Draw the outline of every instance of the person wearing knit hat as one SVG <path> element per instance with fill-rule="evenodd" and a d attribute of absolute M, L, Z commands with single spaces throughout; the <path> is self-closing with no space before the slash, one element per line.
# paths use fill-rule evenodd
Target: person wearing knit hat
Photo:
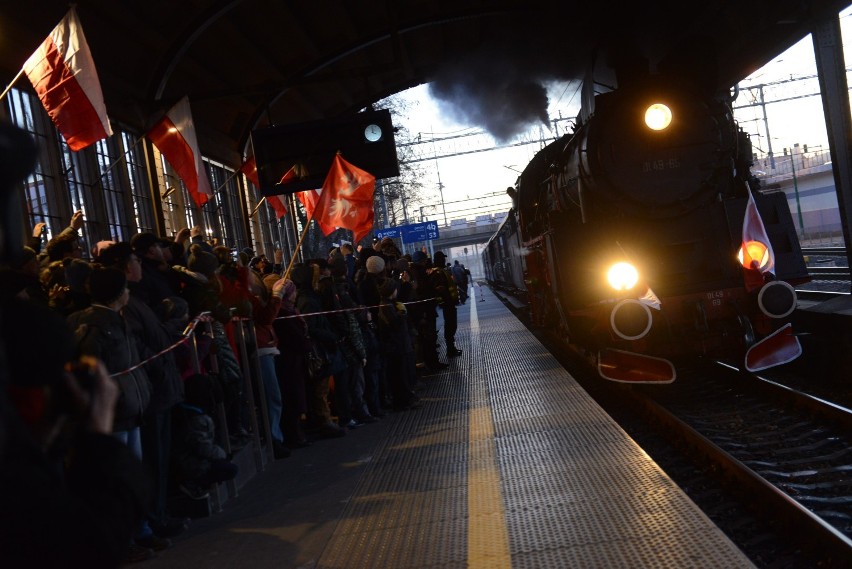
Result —
<path fill-rule="evenodd" d="M 214 254 L 206 252 L 201 245 L 194 243 L 190 248 L 190 252 L 187 263 L 187 268 L 192 271 L 199 273 L 210 279 L 214 278 L 219 265 L 219 261 Z"/>
<path fill-rule="evenodd" d="M 377 275 L 381 273 L 385 270 L 385 262 L 382 256 L 374 255 L 367 258 L 366 263 L 365 263 L 367 272 L 374 275 Z"/>

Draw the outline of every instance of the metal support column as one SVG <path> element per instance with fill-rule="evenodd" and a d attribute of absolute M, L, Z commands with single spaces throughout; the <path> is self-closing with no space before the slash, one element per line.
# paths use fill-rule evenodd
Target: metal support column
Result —
<path fill-rule="evenodd" d="M 816 24 L 812 32 L 815 56 L 830 148 L 830 152 L 844 240 L 847 252 L 847 263 L 850 259 L 850 249 L 852 242 L 849 223 L 852 218 L 852 117 L 849 100 L 839 15 L 835 14 L 832 18 Z"/>

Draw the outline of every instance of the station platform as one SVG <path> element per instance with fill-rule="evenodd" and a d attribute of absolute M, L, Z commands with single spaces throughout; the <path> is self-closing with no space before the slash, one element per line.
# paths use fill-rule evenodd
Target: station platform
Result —
<path fill-rule="evenodd" d="M 319 441 L 271 464 L 240 489 L 240 496 L 226 502 L 222 511 L 196 521 L 169 549 L 141 565 L 151 569 L 163 567 L 336 569 L 341 568 L 524 568 L 753 567 L 751 562 L 611 419 L 488 289 L 476 287 L 466 305 L 460 306 L 457 344 L 463 351 L 444 372 L 422 378 L 422 408 L 390 414 L 380 421 L 349 432 L 345 438 Z"/>

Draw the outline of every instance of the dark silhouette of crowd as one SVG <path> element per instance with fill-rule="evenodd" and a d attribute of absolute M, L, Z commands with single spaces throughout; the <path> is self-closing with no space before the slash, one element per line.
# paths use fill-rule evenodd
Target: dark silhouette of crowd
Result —
<path fill-rule="evenodd" d="M 325 438 L 342 437 L 391 413 L 419 409 L 418 382 L 448 366 L 438 354 L 438 307 L 443 311 L 445 356 L 461 355 L 454 338 L 459 289 L 440 252 L 435 253 L 435 266 L 423 250 L 404 256 L 389 238 L 357 251 L 346 242 L 326 256 L 285 268 L 277 250 L 273 261 L 247 248 L 234 255 L 228 248 L 204 242 L 201 228 L 188 228 L 169 239 L 150 232 L 139 232 L 126 241 L 100 241 L 84 254 L 80 232 L 86 221 L 77 211 L 66 229 L 45 242 L 43 223 L 35 226 L 26 245 L 9 238 L 2 265 L 2 331 L 6 370 L 0 402 L 0 475 L 3 479 L 0 532 L 0 566 L 64 566 L 79 558 L 86 567 L 111 567 L 154 557 L 187 528 L 191 519 L 170 513 L 175 499 L 205 500 L 212 485 L 234 479 L 239 472 L 232 456 L 257 439 L 279 459 Z M 251 417 L 266 417 L 266 430 Z"/>

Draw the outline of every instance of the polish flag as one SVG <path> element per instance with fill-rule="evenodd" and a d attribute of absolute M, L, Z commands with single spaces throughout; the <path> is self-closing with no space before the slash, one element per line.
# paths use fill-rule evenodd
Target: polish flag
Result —
<path fill-rule="evenodd" d="M 775 262 L 773 249 L 752 194 L 748 189 L 748 201 L 744 216 L 742 235 L 741 253 L 743 257 L 741 261 L 745 272 L 745 282 L 747 290 L 753 290 L 760 287 L 764 282 L 764 274 L 769 273 L 774 275 Z"/>
<path fill-rule="evenodd" d="M 253 157 L 247 159 L 240 168 L 240 172 L 244 174 L 252 184 L 259 188 L 260 186 L 255 157 L 251 156 Z"/>
<path fill-rule="evenodd" d="M 243 165 L 240 170 L 256 187 L 260 187 L 259 177 L 257 171 L 256 161 L 254 157 L 250 157 Z M 273 196 L 266 196 L 267 202 L 275 211 L 278 219 L 286 215 L 288 211 L 286 203 L 286 198 L 282 195 L 277 195 Z M 285 183 L 290 180 L 295 179 L 294 167 L 290 169 L 282 178 L 279 184 Z"/>
<path fill-rule="evenodd" d="M 188 98 L 184 97 L 146 134 L 178 174 L 196 203 L 199 207 L 206 203 L 213 194 L 203 163 L 197 142 L 194 125 L 192 119 Z"/>
<path fill-rule="evenodd" d="M 72 151 L 78 151 L 112 134 L 95 65 L 76 12 L 73 6 L 56 27 L 25 63 L 23 69 L 50 117 Z"/>

